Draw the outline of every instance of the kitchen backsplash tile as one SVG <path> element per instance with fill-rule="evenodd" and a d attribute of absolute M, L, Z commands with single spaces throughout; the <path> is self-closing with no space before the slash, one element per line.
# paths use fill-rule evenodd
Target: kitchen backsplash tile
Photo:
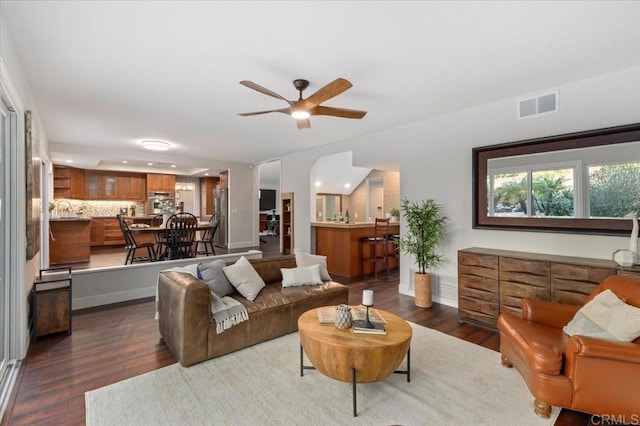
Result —
<path fill-rule="evenodd" d="M 59 216 L 69 215 L 67 200 L 78 216 L 86 217 L 101 216 L 115 216 L 120 213 L 121 208 L 128 208 L 128 214 L 132 216 L 132 206 L 135 206 L 135 216 L 146 216 L 145 203 L 143 202 L 109 201 L 88 201 L 64 199 L 64 202 L 60 203 L 63 199 L 54 199 L 54 204 L 60 208 L 58 212 L 58 208 L 54 209 L 53 213 Z"/>

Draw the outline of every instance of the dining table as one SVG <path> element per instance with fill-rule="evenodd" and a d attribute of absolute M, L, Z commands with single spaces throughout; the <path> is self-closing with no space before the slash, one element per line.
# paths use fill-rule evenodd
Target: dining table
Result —
<path fill-rule="evenodd" d="M 144 240 L 146 236 L 153 236 L 154 242 L 160 246 L 155 250 L 160 251 L 159 247 L 166 242 L 166 233 L 172 229 L 164 226 L 151 226 L 144 224 L 134 224 L 129 226 L 131 232 L 140 236 Z M 198 221 L 195 230 L 199 232 L 202 232 L 213 228 L 213 224 L 208 221 Z M 159 252 L 156 260 L 166 260 L 167 256 L 161 256 Z M 169 258 L 173 258 L 170 255 Z"/>
<path fill-rule="evenodd" d="M 139 234 L 161 234 L 166 232 L 168 228 L 164 226 L 150 226 L 143 224 L 135 224 L 133 225 L 129 225 L 130 230 L 134 233 Z M 198 222 L 196 227 L 196 231 L 204 231 L 213 228 L 213 224 L 207 221 L 205 222 Z"/>

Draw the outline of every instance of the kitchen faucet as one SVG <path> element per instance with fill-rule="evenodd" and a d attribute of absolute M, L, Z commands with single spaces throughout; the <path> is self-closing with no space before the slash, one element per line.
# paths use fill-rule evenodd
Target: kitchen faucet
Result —
<path fill-rule="evenodd" d="M 71 213 L 71 214 L 67 216 L 71 217 L 75 217 L 76 215 L 75 209 L 74 209 L 72 204 L 70 201 L 66 200 L 63 199 L 58 202 L 57 207 L 58 214 L 61 218 L 62 217 L 60 209 L 60 204 L 64 202 L 67 204 Z"/>

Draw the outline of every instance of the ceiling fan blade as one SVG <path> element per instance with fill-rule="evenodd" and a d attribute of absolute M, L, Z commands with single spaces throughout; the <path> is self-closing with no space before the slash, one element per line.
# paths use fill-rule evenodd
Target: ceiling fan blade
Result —
<path fill-rule="evenodd" d="M 344 118 L 356 119 L 360 119 L 364 117 L 367 113 L 367 111 L 330 107 L 318 106 L 309 111 L 311 115 L 322 115 L 339 117 Z"/>
<path fill-rule="evenodd" d="M 309 119 L 297 119 L 296 122 L 297 126 L 299 130 L 306 129 L 311 127 Z"/>
<path fill-rule="evenodd" d="M 291 108 L 283 108 L 281 109 L 269 110 L 253 112 L 245 113 L 240 113 L 237 115 L 244 116 L 251 116 L 275 112 L 279 112 L 287 114 L 291 114 Z"/>
<path fill-rule="evenodd" d="M 292 102 L 287 99 L 276 93 L 257 84 L 251 81 L 243 80 L 244 81 L 240 81 L 240 84 L 246 87 L 250 88 L 259 92 L 275 98 L 283 100 L 292 106 Z"/>
<path fill-rule="evenodd" d="M 305 108 L 309 110 L 325 101 L 334 97 L 342 93 L 347 90 L 353 86 L 349 81 L 343 78 L 339 78 L 326 85 L 304 100 Z"/>

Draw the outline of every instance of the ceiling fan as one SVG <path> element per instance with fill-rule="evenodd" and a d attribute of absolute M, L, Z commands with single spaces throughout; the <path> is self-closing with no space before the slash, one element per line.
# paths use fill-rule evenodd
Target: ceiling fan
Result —
<path fill-rule="evenodd" d="M 251 81 L 243 80 L 240 84 L 272 97 L 283 100 L 290 105 L 286 108 L 238 114 L 242 116 L 250 116 L 276 112 L 288 114 L 295 118 L 298 129 L 310 128 L 310 122 L 309 117 L 312 115 L 321 115 L 338 117 L 342 118 L 359 119 L 363 118 L 367 112 L 358 110 L 321 106 L 320 104 L 344 92 L 353 86 L 349 81 L 343 78 L 339 78 L 321 88 L 304 100 L 301 93 L 309 86 L 309 81 L 304 79 L 297 79 L 293 81 L 293 85 L 299 92 L 299 99 L 296 101 L 291 101 L 278 94 Z"/>

